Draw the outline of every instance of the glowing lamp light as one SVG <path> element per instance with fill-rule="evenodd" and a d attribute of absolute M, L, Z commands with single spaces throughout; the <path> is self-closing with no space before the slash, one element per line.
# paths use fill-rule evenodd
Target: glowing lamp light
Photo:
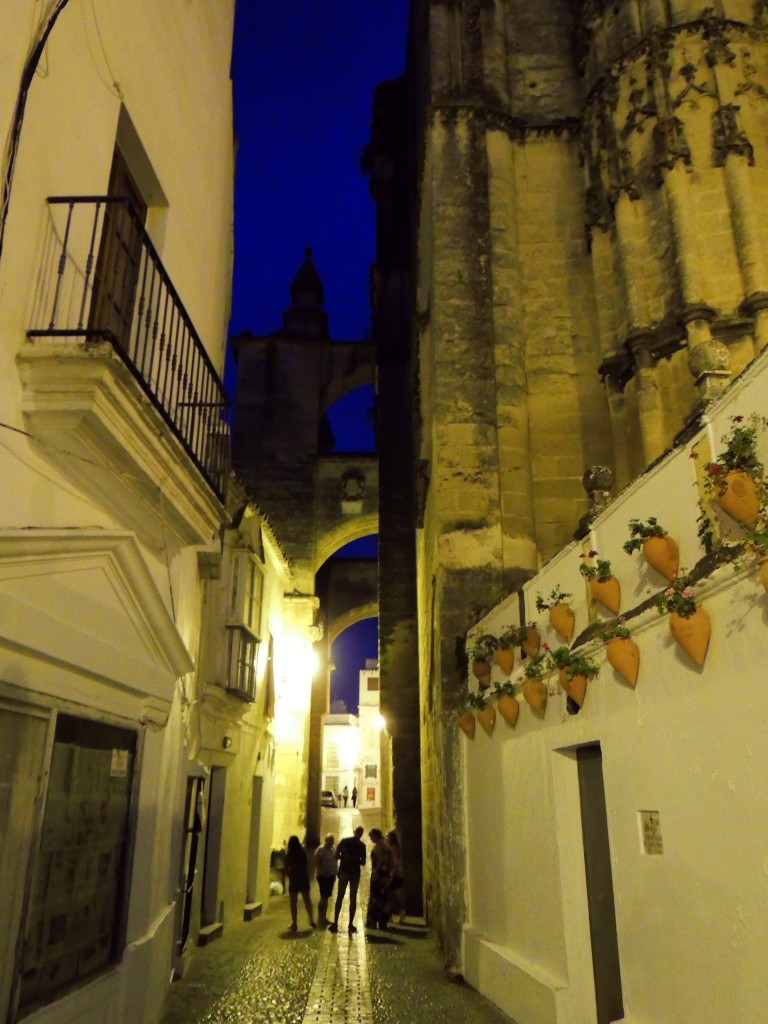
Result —
<path fill-rule="evenodd" d="M 386 719 L 378 712 L 373 718 L 373 726 L 376 730 L 380 732 L 386 728 Z"/>

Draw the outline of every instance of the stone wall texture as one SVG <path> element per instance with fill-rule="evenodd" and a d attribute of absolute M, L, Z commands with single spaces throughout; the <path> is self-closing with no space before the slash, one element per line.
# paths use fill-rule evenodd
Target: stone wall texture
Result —
<path fill-rule="evenodd" d="M 768 12 L 764 3 L 725 1 L 712 8 L 675 0 L 518 3 L 511 0 L 414 0 L 406 86 L 411 172 L 410 241 L 401 247 L 402 262 L 411 268 L 413 294 L 409 360 L 399 383 L 413 388 L 414 471 L 420 483 L 414 517 L 418 607 L 424 872 L 428 912 L 441 933 L 448 963 L 459 964 L 465 911 L 463 778 L 453 714 L 465 697 L 463 642 L 467 629 L 569 543 L 589 504 L 580 480 L 588 466 L 605 465 L 621 489 L 671 446 L 768 341 L 768 276 L 766 260 L 768 129 Z"/>

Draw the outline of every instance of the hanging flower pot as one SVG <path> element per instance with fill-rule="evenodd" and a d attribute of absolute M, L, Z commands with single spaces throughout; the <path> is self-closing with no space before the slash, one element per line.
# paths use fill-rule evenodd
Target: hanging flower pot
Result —
<path fill-rule="evenodd" d="M 457 723 L 460 729 L 467 735 L 469 739 L 474 739 L 476 727 L 475 717 L 471 711 L 467 710 L 457 715 Z"/>
<path fill-rule="evenodd" d="M 614 614 L 618 614 L 620 605 L 620 586 L 618 581 L 612 574 L 610 560 L 598 558 L 598 551 L 592 550 L 581 555 L 581 559 L 587 559 L 580 565 L 580 571 L 587 581 L 590 592 L 596 601 L 600 602 L 605 608 Z"/>
<path fill-rule="evenodd" d="M 583 704 L 585 697 L 588 679 L 586 674 L 578 672 L 569 677 L 566 673 L 565 669 L 559 669 L 559 680 L 561 687 L 568 696 L 572 698 L 580 708 Z"/>
<path fill-rule="evenodd" d="M 745 524 L 753 522 L 757 516 L 761 505 L 759 491 L 754 479 L 744 470 L 735 469 L 728 472 L 716 484 L 715 499 L 724 512 L 739 523 Z"/>
<path fill-rule="evenodd" d="M 575 621 L 575 616 L 569 605 L 563 602 L 557 602 L 550 607 L 548 611 L 549 622 L 558 634 L 566 643 L 570 642 L 573 636 Z"/>
<path fill-rule="evenodd" d="M 677 543 L 667 534 L 644 538 L 642 545 L 642 551 L 647 563 L 668 580 L 672 580 L 676 577 L 679 570 L 679 549 Z"/>
<path fill-rule="evenodd" d="M 535 678 L 527 678 L 523 681 L 522 688 L 523 697 L 532 709 L 534 713 L 543 718 L 545 714 L 548 694 L 547 688 L 541 679 Z"/>
<path fill-rule="evenodd" d="M 636 685 L 639 669 L 640 653 L 635 641 L 628 637 L 615 636 L 608 641 L 606 648 L 607 659 L 612 666 L 625 681 L 632 687 Z"/>
<path fill-rule="evenodd" d="M 487 660 L 483 659 L 475 659 L 472 663 L 472 671 L 478 681 L 481 688 L 485 689 L 490 686 L 491 666 Z"/>
<path fill-rule="evenodd" d="M 477 720 L 488 736 L 492 736 L 495 726 L 496 714 L 494 709 L 490 704 L 478 709 L 476 713 Z"/>
<path fill-rule="evenodd" d="M 606 609 L 614 614 L 618 614 L 620 607 L 620 601 L 621 595 L 619 582 L 615 577 L 610 576 L 604 579 L 594 577 L 589 580 L 589 584 L 590 590 L 595 600 L 601 603 Z"/>
<path fill-rule="evenodd" d="M 511 674 L 514 664 L 514 651 L 511 647 L 499 646 L 494 653 L 494 658 L 495 662 L 507 677 Z"/>
<path fill-rule="evenodd" d="M 673 610 L 670 615 L 670 631 L 676 641 L 698 666 L 703 666 L 705 661 L 711 634 L 711 623 L 707 612 L 701 608 L 697 608 L 687 615 Z"/>
<path fill-rule="evenodd" d="M 497 707 L 500 714 L 510 727 L 515 727 L 519 716 L 520 706 L 516 698 L 510 694 L 502 693 L 498 698 L 497 703 Z"/>
<path fill-rule="evenodd" d="M 530 657 L 532 658 L 538 655 L 541 645 L 541 636 L 537 628 L 533 624 L 526 627 L 526 636 L 521 645 L 522 650 Z"/>
<path fill-rule="evenodd" d="M 644 522 L 634 518 L 629 522 L 630 538 L 622 547 L 629 554 L 641 549 L 647 563 L 668 580 L 674 580 L 679 570 L 679 551 L 676 543 L 667 533 L 654 517 L 650 517 Z"/>

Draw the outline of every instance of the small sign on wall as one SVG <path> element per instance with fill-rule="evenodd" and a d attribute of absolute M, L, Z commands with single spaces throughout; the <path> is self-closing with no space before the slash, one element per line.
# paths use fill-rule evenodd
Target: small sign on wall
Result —
<path fill-rule="evenodd" d="M 638 814 L 643 848 L 643 852 L 647 855 L 660 855 L 664 853 L 659 811 L 655 810 L 640 810 Z"/>

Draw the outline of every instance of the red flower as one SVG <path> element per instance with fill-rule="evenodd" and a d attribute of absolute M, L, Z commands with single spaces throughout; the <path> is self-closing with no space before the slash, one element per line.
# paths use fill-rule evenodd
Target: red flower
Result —
<path fill-rule="evenodd" d="M 720 471 L 720 467 L 715 464 L 711 464 L 708 468 L 708 473 L 710 476 L 717 475 Z"/>
<path fill-rule="evenodd" d="M 744 416 L 740 415 L 737 415 L 732 417 L 732 422 L 736 423 L 740 423 L 744 420 Z"/>

